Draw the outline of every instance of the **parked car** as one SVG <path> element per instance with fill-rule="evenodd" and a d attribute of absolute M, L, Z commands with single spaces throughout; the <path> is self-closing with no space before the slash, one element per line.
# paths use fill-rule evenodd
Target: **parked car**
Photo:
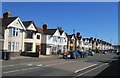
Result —
<path fill-rule="evenodd" d="M 66 52 L 63 54 L 63 58 L 66 59 L 76 59 L 80 57 L 80 54 L 76 51 L 72 51 L 70 52 Z"/>
<path fill-rule="evenodd" d="M 103 54 L 106 54 L 108 52 L 105 50 L 104 49 Z"/>
<path fill-rule="evenodd" d="M 117 55 L 120 55 L 120 52 L 118 52 Z"/>
<path fill-rule="evenodd" d="M 77 51 L 80 55 L 81 58 L 87 57 L 86 56 L 87 53 L 84 51 Z"/>
<path fill-rule="evenodd" d="M 87 51 L 87 55 L 92 56 L 96 53 L 93 51 Z"/>
<path fill-rule="evenodd" d="M 67 57 L 69 53 L 70 52 L 64 52 L 63 55 L 63 59 L 68 59 L 68 57 Z"/>
<path fill-rule="evenodd" d="M 73 58 L 76 59 L 80 57 L 80 55 L 77 51 L 73 51 Z"/>

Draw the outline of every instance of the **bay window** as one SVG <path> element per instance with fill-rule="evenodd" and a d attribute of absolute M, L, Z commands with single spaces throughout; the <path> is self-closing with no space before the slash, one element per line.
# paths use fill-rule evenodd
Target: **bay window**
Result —
<path fill-rule="evenodd" d="M 8 42 L 8 50 L 11 51 L 11 42 Z"/>
<path fill-rule="evenodd" d="M 19 51 L 19 42 L 8 42 L 8 51 Z"/>
<path fill-rule="evenodd" d="M 32 51 L 33 43 L 25 43 L 25 47 L 24 45 L 25 48 L 25 51 Z"/>

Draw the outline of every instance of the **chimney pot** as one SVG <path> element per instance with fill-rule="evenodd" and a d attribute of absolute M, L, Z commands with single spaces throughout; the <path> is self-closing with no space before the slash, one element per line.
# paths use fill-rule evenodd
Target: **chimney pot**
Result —
<path fill-rule="evenodd" d="M 12 13 L 10 12 L 5 12 L 3 15 L 4 18 L 8 18 L 12 16 Z"/>
<path fill-rule="evenodd" d="M 80 32 L 77 32 L 77 37 L 80 37 Z"/>
<path fill-rule="evenodd" d="M 48 25 L 47 24 L 43 24 L 43 29 L 48 29 Z"/>

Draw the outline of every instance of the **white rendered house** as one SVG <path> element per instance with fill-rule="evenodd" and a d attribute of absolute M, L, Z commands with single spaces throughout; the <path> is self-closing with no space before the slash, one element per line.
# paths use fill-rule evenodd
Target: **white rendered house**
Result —
<path fill-rule="evenodd" d="M 3 18 L 1 19 L 2 21 L 2 32 L 4 33 L 2 33 L 4 41 L 3 46 L 3 52 L 11 52 L 12 56 L 16 56 L 20 55 L 21 51 L 22 51 L 23 39 L 24 35 L 22 34 L 24 33 L 26 29 L 21 21 L 19 17 L 12 17 L 11 13 L 9 12 L 7 12 L 3 14 Z"/>

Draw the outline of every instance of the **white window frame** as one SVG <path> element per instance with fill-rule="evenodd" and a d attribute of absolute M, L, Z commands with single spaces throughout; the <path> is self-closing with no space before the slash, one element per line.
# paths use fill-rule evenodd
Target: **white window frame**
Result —
<path fill-rule="evenodd" d="M 13 28 L 9 28 L 9 36 L 17 36 L 15 37 L 20 36 L 20 32 L 19 28 L 15 28 L 11 27 Z M 13 34 L 15 30 L 15 35 L 13 35 Z M 18 33 L 18 34 L 17 35 L 17 33 Z"/>
<path fill-rule="evenodd" d="M 16 51 L 19 51 L 19 42 L 8 42 L 8 50 L 10 51 L 14 51 L 12 52 Z M 9 47 L 10 47 L 10 48 L 9 49 Z"/>
<path fill-rule="evenodd" d="M 11 42 L 8 42 L 8 51 L 11 51 Z"/>

